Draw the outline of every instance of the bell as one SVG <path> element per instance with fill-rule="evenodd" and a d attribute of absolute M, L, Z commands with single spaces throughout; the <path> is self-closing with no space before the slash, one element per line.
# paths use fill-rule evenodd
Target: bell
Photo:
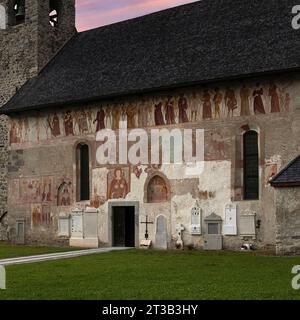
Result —
<path fill-rule="evenodd" d="M 25 17 L 25 6 L 23 5 L 21 5 L 17 7 L 17 10 L 15 16 L 16 18 L 21 19 Z"/>
<path fill-rule="evenodd" d="M 23 0 L 18 0 L 17 2 L 16 0 L 15 17 L 18 19 L 24 19 L 25 17 L 25 1 Z"/>

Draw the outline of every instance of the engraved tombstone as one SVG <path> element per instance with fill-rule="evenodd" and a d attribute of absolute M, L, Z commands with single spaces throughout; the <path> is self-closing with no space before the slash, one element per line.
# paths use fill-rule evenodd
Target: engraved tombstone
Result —
<path fill-rule="evenodd" d="M 194 235 L 201 235 L 201 209 L 198 207 L 193 207 L 191 211 L 191 234 Z"/>
<path fill-rule="evenodd" d="M 222 240 L 221 228 L 222 222 L 222 218 L 214 213 L 212 213 L 212 214 L 204 219 L 206 227 L 206 231 L 204 237 L 204 250 L 222 250 L 223 245 Z"/>
<path fill-rule="evenodd" d="M 90 245 L 88 246 L 90 247 L 98 247 L 98 210 L 94 208 L 87 208 L 84 213 L 83 221 L 84 239 L 85 243 Z"/>
<path fill-rule="evenodd" d="M 162 249 L 167 249 L 167 222 L 166 218 L 163 215 L 159 215 L 156 222 L 156 229 L 155 244 L 155 248 Z"/>
<path fill-rule="evenodd" d="M 256 236 L 256 228 L 255 224 L 256 218 L 256 214 L 254 213 L 252 214 L 242 215 L 240 216 L 239 231 L 240 235 L 244 237 L 252 237 L 254 240 Z"/>
<path fill-rule="evenodd" d="M 17 219 L 16 224 L 16 243 L 19 244 L 25 244 L 25 220 L 23 219 Z"/>
<path fill-rule="evenodd" d="M 225 220 L 223 228 L 223 231 L 224 235 L 237 235 L 237 209 L 236 204 L 230 204 L 225 206 Z"/>
<path fill-rule="evenodd" d="M 71 238 L 83 238 L 83 210 L 79 209 L 74 209 L 76 210 L 72 210 L 71 221 Z"/>
<path fill-rule="evenodd" d="M 58 235 L 61 237 L 70 237 L 70 221 L 69 216 L 60 216 L 59 219 L 58 231 Z"/>

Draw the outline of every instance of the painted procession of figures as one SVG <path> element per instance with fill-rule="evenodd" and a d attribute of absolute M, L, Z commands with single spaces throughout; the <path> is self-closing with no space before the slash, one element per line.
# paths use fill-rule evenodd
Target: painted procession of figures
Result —
<path fill-rule="evenodd" d="M 240 88 L 235 90 L 229 87 L 222 89 L 217 87 L 213 89 L 204 88 L 199 92 L 180 93 L 174 97 L 170 95 L 163 98 L 157 96 L 150 99 L 143 98 L 132 102 L 101 105 L 99 108 L 86 108 L 72 111 L 56 112 L 35 118 L 22 118 L 11 121 L 10 139 L 11 143 L 45 140 L 55 137 L 79 135 L 97 132 L 102 129 L 118 130 L 120 121 L 127 121 L 128 129 L 177 124 L 211 119 L 228 118 L 236 116 L 244 116 L 289 111 L 291 101 L 291 97 L 287 89 L 290 85 L 277 85 L 273 82 L 263 86 L 259 82 L 251 88 L 243 83 Z"/>

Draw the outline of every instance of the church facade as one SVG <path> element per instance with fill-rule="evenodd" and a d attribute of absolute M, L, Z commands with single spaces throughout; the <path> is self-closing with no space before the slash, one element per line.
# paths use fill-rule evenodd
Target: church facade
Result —
<path fill-rule="evenodd" d="M 2 236 L 18 243 L 81 246 L 85 247 L 114 246 L 138 247 L 151 244 L 153 248 L 240 249 L 243 244 L 252 244 L 258 249 L 275 251 L 279 254 L 298 254 L 300 247 L 300 76 L 297 70 L 297 39 L 290 23 L 291 1 L 275 2 L 273 10 L 262 20 L 270 1 L 256 1 L 254 7 L 241 0 L 235 1 L 235 10 L 228 4 L 224 5 L 224 19 L 213 20 L 220 1 L 201 1 L 110 26 L 80 33 L 74 31 L 74 1 L 51 1 L 45 5 L 33 0 L 18 3 L 25 4 L 24 20 L 0 31 L 0 41 L 7 47 L 19 51 L 9 53 L 19 61 L 7 62 L 8 58 L 0 58 L 4 73 L 1 90 L 2 104 L 3 121 L 2 174 L 2 189 L 8 192 L 1 199 L 3 207 L 7 206 Z M 198 129 L 203 133 L 201 171 L 189 175 L 190 163 L 176 163 L 176 144 L 188 144 L 185 140 L 176 140 L 175 133 L 183 137 L 186 129 L 193 133 L 189 141 L 194 155 L 201 144 L 194 136 Z M 163 161 L 163 142 L 158 145 L 159 162 L 151 161 L 152 149 L 151 133 L 167 132 L 174 136 L 169 145 L 170 161 Z M 121 150 L 114 151 L 112 146 L 125 147 L 121 135 L 124 131 L 129 138 L 125 150 L 142 160 L 134 164 L 126 155 L 121 162 Z M 261 37 L 245 37 L 249 20 L 254 29 L 258 19 L 261 25 L 256 28 L 267 28 Z M 100 162 L 99 155 L 106 141 L 99 138 L 101 134 L 113 136 L 104 155 L 113 160 L 109 163 Z M 281 25 L 286 22 L 287 26 L 275 34 L 264 25 Z M 17 18 L 18 6 L 10 13 L 10 1 L 4 4 L 9 17 Z M 138 128 L 147 134 L 147 140 L 134 140 Z M 16 43 L 22 33 L 29 47 L 19 48 Z M 238 17 L 239 26 L 231 27 L 228 21 Z M 31 53 L 31 61 L 24 63 L 26 50 Z M 241 15 L 246 9 L 249 13 L 248 22 Z M 33 37 L 32 42 L 38 45 L 33 50 L 28 37 Z"/>

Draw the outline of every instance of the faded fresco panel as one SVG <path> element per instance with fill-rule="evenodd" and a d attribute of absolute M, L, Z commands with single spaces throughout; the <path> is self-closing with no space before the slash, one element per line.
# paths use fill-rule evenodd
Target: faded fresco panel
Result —
<path fill-rule="evenodd" d="M 36 203 L 41 202 L 41 179 L 39 178 L 21 178 L 20 181 L 20 202 L 25 203 Z"/>
<path fill-rule="evenodd" d="M 119 167 L 111 169 L 110 169 L 107 176 L 107 185 L 108 199 L 124 199 L 126 196 L 130 191 L 130 168 L 128 167 Z"/>

